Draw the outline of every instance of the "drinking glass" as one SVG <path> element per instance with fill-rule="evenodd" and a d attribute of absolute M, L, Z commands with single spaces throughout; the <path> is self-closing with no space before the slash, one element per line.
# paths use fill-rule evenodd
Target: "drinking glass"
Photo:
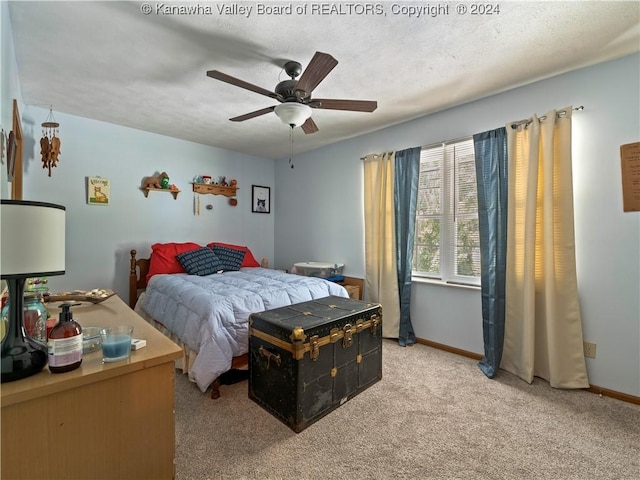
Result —
<path fill-rule="evenodd" d="M 126 359 L 130 357 L 132 335 L 134 330 L 133 326 L 124 325 L 120 326 L 110 327 L 105 328 L 100 331 L 102 342 L 103 362 L 107 363 L 111 362 L 115 362 Z"/>

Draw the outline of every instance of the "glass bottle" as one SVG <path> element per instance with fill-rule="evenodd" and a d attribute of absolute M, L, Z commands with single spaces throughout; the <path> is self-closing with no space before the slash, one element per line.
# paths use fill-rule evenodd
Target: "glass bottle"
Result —
<path fill-rule="evenodd" d="M 59 321 L 50 331 L 48 342 L 48 356 L 49 370 L 53 373 L 61 373 L 73 370 L 81 366 L 83 355 L 83 340 L 82 327 L 73 318 L 71 307 L 79 304 L 69 304 L 65 303 L 60 305 L 61 311 L 59 317 Z"/>
<path fill-rule="evenodd" d="M 46 308 L 42 302 L 40 293 L 36 292 L 24 292 L 24 298 L 23 311 L 24 327 L 26 334 L 46 345 L 47 341 L 47 335 L 46 324 L 49 314 Z M 1 316 L 3 326 L 6 326 L 8 314 L 9 303 L 8 300 L 2 310 Z M 2 331 L 2 337 L 3 339 L 6 328 L 0 328 Z"/>
<path fill-rule="evenodd" d="M 41 300 L 41 295 L 36 292 L 25 292 L 24 299 L 24 324 L 26 333 L 33 338 L 40 341 L 45 344 L 47 343 L 46 330 L 46 323 L 48 316 L 48 312 Z"/>

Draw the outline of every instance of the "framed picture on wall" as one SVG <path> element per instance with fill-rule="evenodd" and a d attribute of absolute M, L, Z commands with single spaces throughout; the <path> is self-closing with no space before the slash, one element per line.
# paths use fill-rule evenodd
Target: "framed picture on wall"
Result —
<path fill-rule="evenodd" d="M 110 201 L 110 182 L 108 179 L 100 177 L 87 177 L 87 204 L 92 205 L 109 205 Z"/>
<path fill-rule="evenodd" d="M 252 204 L 251 211 L 255 213 L 270 213 L 270 187 L 254 185 L 252 185 Z"/>

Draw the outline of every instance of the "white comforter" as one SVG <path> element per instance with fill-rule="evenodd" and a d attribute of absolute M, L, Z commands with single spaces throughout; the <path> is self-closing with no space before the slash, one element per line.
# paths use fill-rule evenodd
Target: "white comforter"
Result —
<path fill-rule="evenodd" d="M 248 318 L 250 314 L 332 295 L 348 297 L 346 290 L 340 285 L 318 278 L 300 276 L 262 268 L 245 268 L 240 271 L 217 274 L 202 277 L 184 274 L 156 275 L 150 279 L 145 295 L 141 300 L 140 308 L 174 334 L 190 349 L 198 353 L 189 375 L 203 392 L 220 375 L 231 368 L 232 357 L 246 353 L 248 349 Z"/>

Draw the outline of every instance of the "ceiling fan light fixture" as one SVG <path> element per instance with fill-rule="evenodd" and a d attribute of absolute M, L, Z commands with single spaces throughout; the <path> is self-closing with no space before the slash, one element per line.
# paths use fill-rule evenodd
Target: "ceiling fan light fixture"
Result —
<path fill-rule="evenodd" d="M 280 118 L 282 122 L 288 125 L 298 127 L 305 123 L 306 120 L 311 117 L 312 109 L 308 106 L 300 103 L 290 102 L 282 103 L 276 106 L 274 110 L 275 114 Z"/>

